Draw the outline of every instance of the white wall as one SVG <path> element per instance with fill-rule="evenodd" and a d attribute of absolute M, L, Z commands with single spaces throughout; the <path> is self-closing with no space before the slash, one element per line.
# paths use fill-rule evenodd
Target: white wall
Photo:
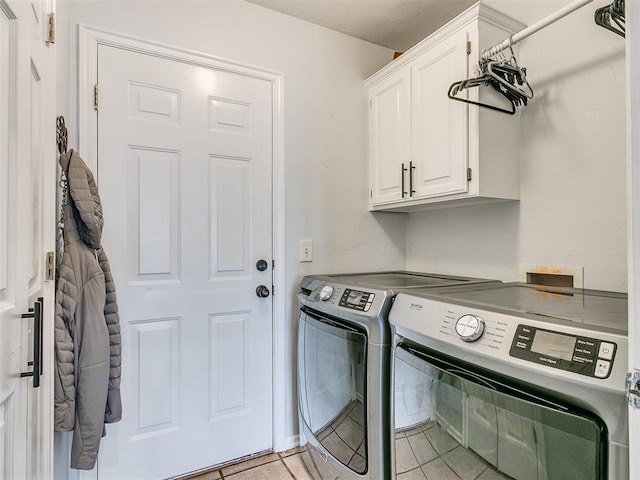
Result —
<path fill-rule="evenodd" d="M 295 311 L 293 300 L 297 285 L 304 274 L 360 270 L 365 266 L 372 269 L 402 268 L 404 264 L 404 217 L 400 215 L 373 215 L 367 212 L 367 96 L 363 80 L 393 58 L 391 51 L 239 0 L 181 1 L 123 1 L 112 0 L 72 1 L 58 0 L 58 107 L 71 129 L 70 147 L 77 148 L 77 70 L 76 47 L 77 25 L 83 23 L 174 46 L 201 52 L 284 74 L 284 136 L 286 188 L 286 258 L 277 258 L 277 268 L 285 268 L 286 284 L 277 286 L 279 293 L 288 297 L 286 318 L 274 320 L 283 323 L 286 337 L 281 342 L 288 347 L 286 410 L 289 414 L 284 428 L 288 439 L 297 433 L 296 405 L 294 396 L 295 350 Z M 298 262 L 298 239 L 313 239 L 314 262 L 302 264 Z"/>
<path fill-rule="evenodd" d="M 521 202 L 409 214 L 406 220 L 407 269 L 424 270 L 491 277 L 507 281 L 519 280 L 519 265 L 527 263 L 584 266 L 584 287 L 620 291 L 627 291 L 625 116 L 625 72 L 624 39 L 596 25 L 593 20 L 594 9 L 600 5 L 594 2 L 521 42 L 518 60 L 526 69 L 536 97 L 521 111 Z M 563 1 L 541 2 L 505 0 L 487 0 L 489 4 L 528 25 L 570 2 Z"/>

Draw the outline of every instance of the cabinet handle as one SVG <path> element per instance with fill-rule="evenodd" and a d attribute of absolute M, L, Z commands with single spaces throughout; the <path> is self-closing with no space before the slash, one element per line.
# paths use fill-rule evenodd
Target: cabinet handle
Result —
<path fill-rule="evenodd" d="M 43 298 L 39 297 L 35 303 L 33 309 L 29 309 L 29 313 L 22 314 L 22 318 L 33 318 L 34 320 L 33 330 L 34 338 L 34 342 L 33 346 L 34 356 L 33 362 L 28 363 L 33 365 L 33 371 L 27 372 L 23 372 L 19 375 L 22 377 L 33 377 L 33 388 L 38 388 L 40 385 L 40 377 L 42 374 L 43 367 L 42 363 L 43 357 L 42 345 L 43 335 L 43 324 L 42 320 L 43 310 Z"/>
<path fill-rule="evenodd" d="M 407 170 L 404 163 L 402 163 L 401 166 L 401 188 L 402 198 L 404 198 L 407 192 L 405 190 L 405 173 Z"/>
<path fill-rule="evenodd" d="M 410 197 L 412 197 L 416 193 L 413 187 L 413 173 L 415 169 L 415 166 L 413 166 L 413 162 L 411 160 L 409 163 L 409 183 Z"/>

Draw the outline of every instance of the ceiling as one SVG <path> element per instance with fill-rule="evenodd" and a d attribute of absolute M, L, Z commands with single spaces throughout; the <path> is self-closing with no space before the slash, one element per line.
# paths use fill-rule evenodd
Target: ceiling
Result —
<path fill-rule="evenodd" d="M 252 3 L 320 25 L 397 51 L 404 51 L 417 43 L 476 2 L 478 0 L 246 0 Z"/>

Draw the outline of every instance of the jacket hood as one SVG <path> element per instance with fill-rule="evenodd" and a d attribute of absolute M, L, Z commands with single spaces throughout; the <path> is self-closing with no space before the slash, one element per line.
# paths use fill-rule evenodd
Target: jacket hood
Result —
<path fill-rule="evenodd" d="M 68 152 L 60 156 L 59 163 L 66 176 L 68 184 L 68 202 L 71 207 L 79 236 L 86 245 L 93 249 L 101 249 L 101 238 L 104 222 L 102 209 L 97 186 L 93 174 L 77 152 L 70 150 Z"/>

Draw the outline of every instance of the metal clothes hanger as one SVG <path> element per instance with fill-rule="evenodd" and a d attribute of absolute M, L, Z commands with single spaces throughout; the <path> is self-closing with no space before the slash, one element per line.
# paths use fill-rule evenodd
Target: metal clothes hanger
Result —
<path fill-rule="evenodd" d="M 485 69 L 496 81 L 504 86 L 507 90 L 516 96 L 522 98 L 524 105 L 526 105 L 528 99 L 532 99 L 534 95 L 533 91 L 526 77 L 526 69 L 518 66 L 513 51 L 510 46 L 512 56 L 509 59 L 500 61 L 488 61 Z"/>
<path fill-rule="evenodd" d="M 479 64 L 481 75 L 476 77 L 454 83 L 449 87 L 448 98 L 513 115 L 516 111 L 516 106 L 526 106 L 529 99 L 533 98 L 533 91 L 526 78 L 526 69 L 521 67 L 517 63 L 510 40 L 509 45 L 511 55 L 508 59 L 504 56 L 499 60 L 492 59 L 482 60 Z M 465 89 L 482 85 L 492 87 L 509 101 L 512 109 L 507 109 L 500 106 L 473 101 L 456 96 Z"/>
<path fill-rule="evenodd" d="M 483 85 L 489 86 L 493 80 L 490 75 L 484 75 L 482 76 L 468 79 L 453 83 L 450 87 L 448 93 L 448 98 L 465 103 L 475 105 L 511 115 L 515 114 L 516 110 L 516 106 L 510 98 L 506 97 L 509 101 L 511 105 L 511 109 L 507 109 L 500 106 L 483 103 L 456 96 L 465 89 Z M 504 93 L 499 91 L 504 97 Z"/>
<path fill-rule="evenodd" d="M 625 0 L 615 0 L 609 5 L 595 10 L 594 17 L 595 23 L 625 38 L 626 29 L 625 28 Z"/>

